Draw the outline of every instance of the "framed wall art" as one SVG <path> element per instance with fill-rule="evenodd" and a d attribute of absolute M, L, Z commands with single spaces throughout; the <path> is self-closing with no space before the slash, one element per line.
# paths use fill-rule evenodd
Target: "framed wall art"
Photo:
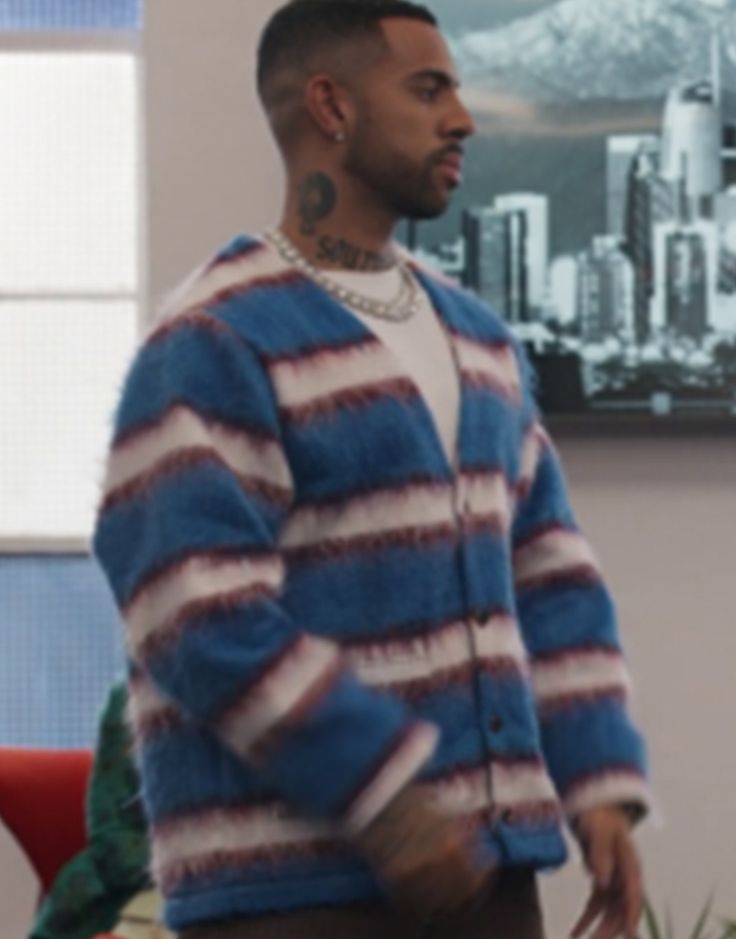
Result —
<path fill-rule="evenodd" d="M 478 293 L 508 321 L 529 352 L 538 374 L 540 403 L 548 415 L 583 415 L 602 423 L 612 417 L 672 423 L 720 421 L 736 428 L 736 0 L 435 0 L 430 3 L 450 44 L 478 130 L 467 146 L 466 177 L 450 211 L 438 221 L 407 225 L 406 238 L 423 259 Z"/>

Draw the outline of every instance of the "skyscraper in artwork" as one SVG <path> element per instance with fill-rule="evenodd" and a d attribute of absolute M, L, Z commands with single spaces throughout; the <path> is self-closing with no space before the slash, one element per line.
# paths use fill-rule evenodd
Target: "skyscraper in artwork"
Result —
<path fill-rule="evenodd" d="M 606 143 L 606 233 L 623 239 L 626 234 L 626 208 L 629 195 L 629 181 L 632 164 L 639 153 L 658 153 L 660 145 L 659 137 L 654 134 L 615 134 L 608 137 Z"/>
<path fill-rule="evenodd" d="M 549 196 L 537 193 L 520 192 L 516 193 L 505 193 L 494 200 L 494 207 L 503 212 L 524 213 L 523 238 L 524 262 L 526 269 L 526 286 L 530 317 L 538 316 L 545 302 L 548 288 L 549 248 Z"/>
<path fill-rule="evenodd" d="M 578 306 L 583 340 L 590 343 L 599 343 L 611 338 L 618 338 L 630 334 L 633 320 L 634 278 L 631 262 L 622 251 L 618 239 L 614 236 L 599 236 L 594 239 L 591 249 L 580 255 L 578 261 Z"/>
<path fill-rule="evenodd" d="M 720 107 L 711 81 L 702 81 L 695 84 L 671 89 L 664 109 L 660 174 L 675 186 L 682 185 L 686 218 L 712 218 L 714 198 L 723 186 L 723 134 Z"/>
<path fill-rule="evenodd" d="M 512 324 L 528 322 L 530 317 L 528 291 L 527 248 L 528 224 L 526 212 L 519 210 L 504 210 L 493 207 L 474 207 L 465 211 L 463 217 L 463 232 L 466 248 L 466 261 L 465 284 L 480 295 L 490 306 Z"/>
<path fill-rule="evenodd" d="M 651 305 L 655 287 L 655 266 L 654 235 L 656 224 L 675 218 L 675 196 L 672 184 L 659 175 L 659 147 L 645 140 L 633 156 L 629 168 L 626 190 L 624 237 L 624 249 L 632 263 L 634 271 L 634 339 L 641 345 L 647 342 L 651 334 Z"/>

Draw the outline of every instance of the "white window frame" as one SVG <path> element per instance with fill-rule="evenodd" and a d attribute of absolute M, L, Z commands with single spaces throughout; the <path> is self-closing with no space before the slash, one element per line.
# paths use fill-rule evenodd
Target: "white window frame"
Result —
<path fill-rule="evenodd" d="M 4 292 L 0 283 L 0 301 L 15 300 L 29 301 L 38 300 L 123 300 L 135 302 L 137 311 L 137 333 L 141 335 L 146 323 L 145 314 L 148 280 L 146 243 L 147 219 L 146 186 L 145 89 L 143 28 L 139 31 L 48 31 L 34 30 L 0 32 L 0 54 L 69 53 L 83 55 L 87 54 L 116 53 L 133 57 L 135 71 L 137 164 L 137 228 L 136 235 L 138 280 L 137 289 L 130 291 L 88 292 L 60 291 Z M 90 539 L 82 537 L 61 537 L 37 535 L 14 537 L 0 535 L 0 556 L 19 555 L 90 555 Z"/>

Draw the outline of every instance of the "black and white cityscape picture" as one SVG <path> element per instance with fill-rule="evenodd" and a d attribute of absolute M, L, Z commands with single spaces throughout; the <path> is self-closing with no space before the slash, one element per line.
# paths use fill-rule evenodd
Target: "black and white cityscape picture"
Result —
<path fill-rule="evenodd" d="M 448 38 L 478 129 L 468 145 L 465 182 L 451 210 L 440 220 L 408 226 L 406 236 L 422 259 L 471 288 L 507 320 L 530 353 L 540 379 L 540 402 L 547 413 L 640 413 L 669 419 L 688 414 L 736 419 L 736 0 L 434 0 L 432 5 Z"/>

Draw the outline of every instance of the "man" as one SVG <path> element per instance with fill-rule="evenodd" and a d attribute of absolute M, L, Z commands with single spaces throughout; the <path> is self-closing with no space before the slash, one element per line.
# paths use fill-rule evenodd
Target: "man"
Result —
<path fill-rule="evenodd" d="M 455 68 L 430 12 L 411 3 L 361 0 L 295 0 L 274 14 L 259 49 L 258 90 L 286 164 L 288 191 L 280 226 L 262 238 L 238 237 L 191 280 L 143 346 L 131 370 L 119 410 L 95 546 L 127 621 L 132 700 L 153 842 L 154 872 L 166 898 L 167 922 L 189 939 L 278 939 L 282 937 L 505 937 L 541 939 L 534 871 L 563 863 L 562 817 L 566 815 L 581 842 L 593 877 L 593 894 L 577 929 L 601 939 L 633 935 L 641 907 L 641 882 L 630 826 L 647 808 L 641 742 L 626 713 L 626 680 L 612 605 L 592 553 L 575 525 L 553 448 L 539 423 L 523 357 L 502 321 L 469 295 L 417 267 L 392 239 L 397 220 L 441 214 L 460 181 L 464 143 L 475 128 L 459 97 Z"/>

